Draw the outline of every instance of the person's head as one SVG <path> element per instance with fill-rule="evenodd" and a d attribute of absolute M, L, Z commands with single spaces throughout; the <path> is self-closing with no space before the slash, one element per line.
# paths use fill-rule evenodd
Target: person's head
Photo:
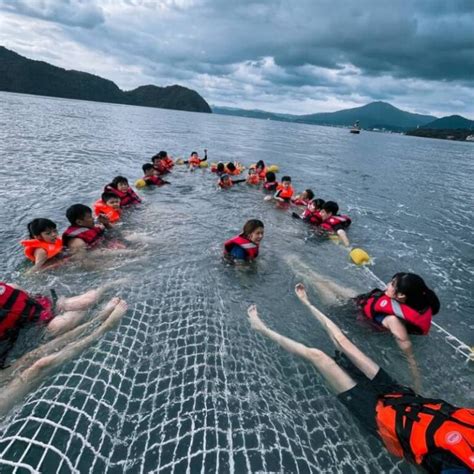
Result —
<path fill-rule="evenodd" d="M 274 172 L 267 172 L 265 176 L 266 182 L 275 182 L 276 180 L 276 176 Z"/>
<path fill-rule="evenodd" d="M 101 197 L 101 200 L 107 205 L 117 210 L 120 209 L 120 198 L 114 194 L 109 192 L 104 192 Z"/>
<path fill-rule="evenodd" d="M 321 217 L 323 221 L 338 213 L 339 209 L 338 204 L 332 201 L 328 201 L 323 204 L 323 205 L 321 209 Z"/>
<path fill-rule="evenodd" d="M 27 226 L 30 238 L 35 239 L 41 240 L 47 243 L 53 243 L 58 239 L 57 225 L 52 221 L 48 219 L 44 218 L 36 218 L 31 221 Z"/>
<path fill-rule="evenodd" d="M 122 176 L 117 176 L 112 180 L 111 185 L 114 189 L 116 189 L 121 192 L 127 192 L 129 188 L 129 184 L 127 178 L 126 178 Z"/>
<path fill-rule="evenodd" d="M 307 189 L 302 193 L 301 198 L 303 199 L 312 200 L 314 197 L 314 193 L 311 189 Z"/>
<path fill-rule="evenodd" d="M 69 207 L 66 212 L 66 216 L 71 225 L 82 227 L 90 228 L 94 228 L 94 221 L 91 207 L 81 204 L 76 204 Z"/>
<path fill-rule="evenodd" d="M 251 219 L 246 222 L 243 228 L 243 233 L 242 231 L 243 236 L 255 244 L 259 244 L 262 239 L 264 235 L 264 226 L 263 222 L 257 219 Z"/>
<path fill-rule="evenodd" d="M 283 176 L 281 182 L 282 186 L 285 188 L 289 188 L 291 185 L 291 177 L 287 176 Z"/>
<path fill-rule="evenodd" d="M 148 163 L 147 163 L 142 166 L 142 169 L 145 176 L 153 176 L 154 172 L 154 168 L 152 164 Z"/>
<path fill-rule="evenodd" d="M 308 205 L 309 210 L 312 211 L 312 212 L 321 210 L 324 204 L 325 203 L 323 199 L 315 198 L 311 200 Z"/>
<path fill-rule="evenodd" d="M 225 167 L 224 163 L 220 162 L 217 165 L 216 169 L 218 173 L 224 173 L 225 171 Z"/>
<path fill-rule="evenodd" d="M 248 171 L 248 175 L 251 176 L 256 175 L 257 172 L 255 168 L 249 168 Z"/>
<path fill-rule="evenodd" d="M 228 186 L 232 184 L 230 176 L 227 174 L 222 174 L 220 178 L 220 181 L 223 185 Z"/>
<path fill-rule="evenodd" d="M 158 154 L 158 156 L 162 159 L 168 158 L 167 157 L 167 152 L 165 151 L 160 151 Z"/>
<path fill-rule="evenodd" d="M 194 152 L 191 152 L 191 157 L 197 158 L 198 157 L 198 153 L 196 151 L 192 151 Z"/>
<path fill-rule="evenodd" d="M 260 171 L 264 169 L 265 167 L 264 161 L 263 160 L 259 160 L 256 164 L 256 169 Z"/>
<path fill-rule="evenodd" d="M 386 289 L 386 295 L 420 312 L 424 312 L 430 307 L 433 314 L 438 314 L 440 307 L 440 301 L 434 292 L 428 287 L 420 276 L 412 273 L 398 273 L 393 276 Z"/>
<path fill-rule="evenodd" d="M 232 172 L 236 170 L 235 164 L 231 162 L 229 162 L 226 167 L 227 167 L 228 170 Z"/>
<path fill-rule="evenodd" d="M 160 153 L 156 154 L 151 158 L 151 160 L 154 165 L 158 163 L 162 158 L 160 155 Z"/>

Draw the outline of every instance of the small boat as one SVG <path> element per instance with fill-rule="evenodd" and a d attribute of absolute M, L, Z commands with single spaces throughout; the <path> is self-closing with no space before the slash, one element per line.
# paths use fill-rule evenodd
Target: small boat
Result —
<path fill-rule="evenodd" d="M 467 136 L 465 140 L 467 141 L 471 141 L 474 142 L 474 135 L 470 135 L 468 136 Z"/>
<path fill-rule="evenodd" d="M 361 129 L 359 124 L 359 120 L 358 122 L 357 120 L 350 130 L 350 133 L 355 134 L 360 134 Z"/>

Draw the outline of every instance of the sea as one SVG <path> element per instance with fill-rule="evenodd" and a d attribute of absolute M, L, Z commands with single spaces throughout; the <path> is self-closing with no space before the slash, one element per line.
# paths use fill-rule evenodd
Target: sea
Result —
<path fill-rule="evenodd" d="M 76 358 L 64 364 L 17 403 L 15 408 L 0 420 L 0 472 L 115 473 L 241 473 L 250 472 L 321 473 L 415 473 L 408 464 L 387 454 L 378 442 L 365 432 L 331 393 L 313 366 L 250 329 L 246 309 L 254 303 L 266 325 L 290 338 L 333 355 L 334 347 L 316 320 L 294 295 L 295 283 L 305 283 L 311 302 L 336 322 L 351 339 L 401 383 L 411 384 L 407 363 L 391 336 L 363 324 L 348 304 L 324 299 L 314 283 L 320 276 L 361 293 L 383 286 L 396 272 L 415 272 L 438 294 L 442 306 L 428 337 L 412 336 L 415 356 L 421 370 L 424 396 L 441 397 L 457 405 L 473 404 L 473 362 L 469 361 L 474 341 L 474 237 L 474 144 L 363 131 L 357 136 L 345 129 L 0 92 L 0 268 L 3 281 L 15 283 L 35 294 L 53 289 L 62 296 L 75 295 L 107 282 L 128 280 L 109 289 L 106 299 L 116 295 L 126 300 L 129 308 L 120 325 Z M 262 190 L 242 183 L 222 192 L 216 185 L 216 176 L 205 168 L 193 172 L 176 164 L 164 188 L 138 190 L 144 203 L 124 213 L 123 222 L 114 232 L 114 238 L 128 238 L 127 251 L 109 250 L 100 262 L 84 267 L 72 262 L 31 277 L 24 272 L 28 269 L 19 241 L 27 237 L 27 223 L 38 216 L 54 220 L 61 232 L 68 226 L 64 211 L 73 203 L 92 205 L 112 178 L 123 174 L 132 184 L 142 176 L 141 167 L 161 150 L 185 160 L 193 150 L 202 155 L 207 148 L 209 162 L 237 161 L 247 166 L 259 160 L 279 166 L 278 176 L 289 175 L 297 192 L 311 188 L 317 197 L 338 202 L 341 212 L 353 219 L 348 233 L 352 246 L 362 248 L 371 256 L 371 265 L 355 266 L 344 247 L 317 235 L 302 222 L 290 217 L 293 210 L 265 201 Z M 246 268 L 230 265 L 222 259 L 223 241 L 239 233 L 246 219 L 261 219 L 266 227 L 258 261 Z M 28 351 L 45 341 L 44 329 L 38 327 L 19 343 L 17 351 Z"/>

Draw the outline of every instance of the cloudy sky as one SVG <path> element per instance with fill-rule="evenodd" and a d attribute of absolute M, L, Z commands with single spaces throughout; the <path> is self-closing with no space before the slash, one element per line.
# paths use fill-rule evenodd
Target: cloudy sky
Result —
<path fill-rule="evenodd" d="M 0 0 L 0 44 L 30 58 L 43 60 L 65 68 L 87 71 L 112 80 L 126 90 L 145 84 L 168 85 L 177 83 L 195 89 L 211 104 L 298 114 L 331 111 L 362 105 L 374 100 L 384 100 L 406 110 L 437 115 L 460 114 L 474 120 L 474 0 L 142 0 Z"/>

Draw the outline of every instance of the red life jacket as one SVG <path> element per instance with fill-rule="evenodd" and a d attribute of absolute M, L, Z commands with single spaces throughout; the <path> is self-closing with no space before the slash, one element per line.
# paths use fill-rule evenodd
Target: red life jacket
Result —
<path fill-rule="evenodd" d="M 231 188 L 233 186 L 233 182 L 234 181 L 230 180 L 227 182 L 222 181 L 224 180 L 219 180 L 218 184 L 220 188 L 225 189 Z"/>
<path fill-rule="evenodd" d="M 127 192 L 122 192 L 115 188 L 110 185 L 106 185 L 104 189 L 105 192 L 109 192 L 114 194 L 120 198 L 120 206 L 125 207 L 129 205 L 141 203 L 142 202 L 139 196 L 135 193 L 131 187 L 128 188 Z"/>
<path fill-rule="evenodd" d="M 259 246 L 246 238 L 242 235 L 238 235 L 228 240 L 224 243 L 224 254 L 226 255 L 230 254 L 231 251 L 234 246 L 238 246 L 244 250 L 246 255 L 246 260 L 251 260 L 255 259 L 258 255 L 259 250 Z"/>
<path fill-rule="evenodd" d="M 158 176 L 146 176 L 142 178 L 147 184 L 148 185 L 152 185 L 161 186 L 165 184 L 166 184 L 164 180 Z"/>
<path fill-rule="evenodd" d="M 330 232 L 334 232 L 334 227 L 336 226 L 340 226 L 344 229 L 348 227 L 351 223 L 351 219 L 346 215 L 333 215 L 324 221 L 320 226 L 323 229 Z"/>
<path fill-rule="evenodd" d="M 383 395 L 379 400 L 376 407 L 376 420 L 379 434 L 389 452 L 399 457 L 404 457 L 409 461 L 415 464 L 422 464 L 426 455 L 429 464 L 429 454 L 441 450 L 450 453 L 470 470 L 474 470 L 474 410 L 465 408 L 457 408 L 441 400 L 432 400 L 416 395 L 397 393 Z"/>
<path fill-rule="evenodd" d="M 254 175 L 249 175 L 247 178 L 247 183 L 252 185 L 256 185 L 259 184 L 260 180 L 260 177 L 256 174 L 252 174 Z"/>
<path fill-rule="evenodd" d="M 294 192 L 294 191 L 291 185 L 287 188 L 286 188 L 281 184 L 277 186 L 277 190 L 276 197 L 289 200 L 292 196 Z"/>
<path fill-rule="evenodd" d="M 69 241 L 74 238 L 78 238 L 84 241 L 89 247 L 93 247 L 97 245 L 102 237 L 104 233 L 104 228 L 97 226 L 90 228 L 75 226 L 69 226 L 63 234 L 62 239 L 65 245 L 67 246 Z"/>
<path fill-rule="evenodd" d="M 169 171 L 174 165 L 173 159 L 170 157 L 168 156 L 162 160 L 164 165 L 165 169 Z"/>
<path fill-rule="evenodd" d="M 169 170 L 163 160 L 158 160 L 158 162 L 155 162 L 153 165 L 154 168 L 160 175 L 165 174 L 169 172 Z"/>
<path fill-rule="evenodd" d="M 265 190 L 272 191 L 276 191 L 276 190 L 278 186 L 278 182 L 274 181 L 275 182 L 265 182 L 263 186 Z"/>
<path fill-rule="evenodd" d="M 47 254 L 47 259 L 50 259 L 57 255 L 62 251 L 63 247 L 62 238 L 57 238 L 55 242 L 51 244 L 41 240 L 35 239 L 24 240 L 20 242 L 24 247 L 24 253 L 27 258 L 35 263 L 35 253 L 36 249 L 41 248 L 45 250 Z"/>
<path fill-rule="evenodd" d="M 302 216 L 302 219 L 306 221 L 313 225 L 319 225 L 322 223 L 322 219 L 319 210 L 311 211 L 311 210 L 307 208 L 304 212 Z"/>
<path fill-rule="evenodd" d="M 195 155 L 191 155 L 188 160 L 188 163 L 190 166 L 197 167 L 199 166 L 202 160 L 197 156 Z"/>
<path fill-rule="evenodd" d="M 410 334 L 427 335 L 430 329 L 432 318 L 432 309 L 430 308 L 421 313 L 416 310 L 385 295 L 383 291 L 377 289 L 366 295 L 364 295 L 358 299 L 364 314 L 368 319 L 373 320 L 379 315 L 395 315 L 405 323 L 407 329 Z"/>
<path fill-rule="evenodd" d="M 301 206 L 307 206 L 309 202 L 309 200 L 307 199 L 295 198 L 297 199 L 292 200 L 292 202 L 294 205 Z"/>
<path fill-rule="evenodd" d="M 0 341 L 8 338 L 15 337 L 18 330 L 22 323 L 33 320 L 40 315 L 44 308 L 25 292 L 14 288 L 4 282 L 0 282 Z"/>

